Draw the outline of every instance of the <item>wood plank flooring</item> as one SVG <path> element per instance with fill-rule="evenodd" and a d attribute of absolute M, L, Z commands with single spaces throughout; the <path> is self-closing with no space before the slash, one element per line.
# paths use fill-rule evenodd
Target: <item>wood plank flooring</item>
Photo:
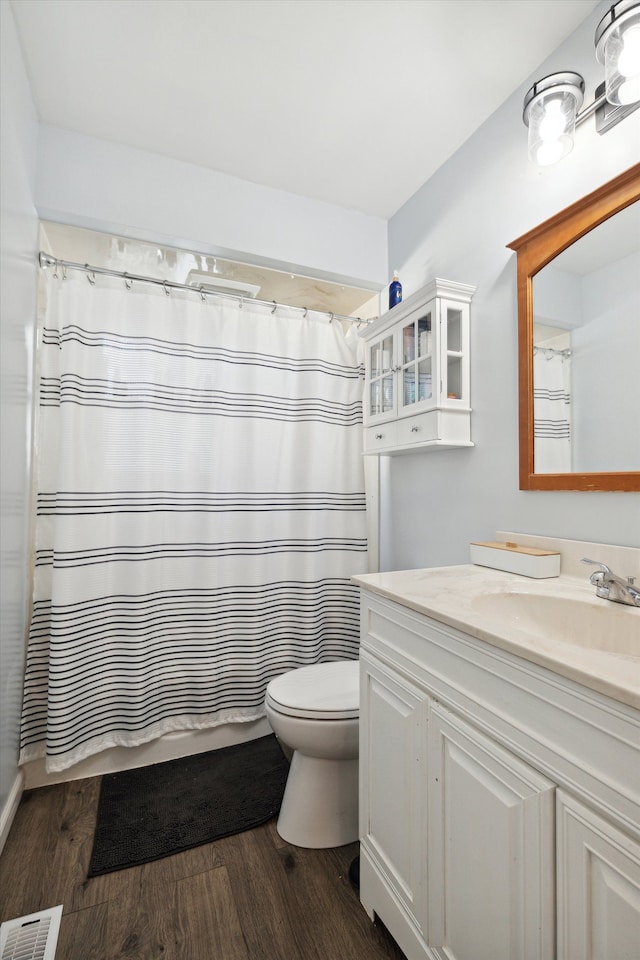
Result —
<path fill-rule="evenodd" d="M 306 850 L 286 844 L 277 833 L 274 820 L 264 826 L 151 863 L 86 880 L 86 872 L 91 852 L 101 777 L 95 777 L 25 792 L 0 861 L 0 920 L 7 920 L 63 903 L 64 909 L 56 960 L 299 960 L 404 960 L 404 956 L 382 925 L 370 923 L 348 879 L 348 867 L 358 849 L 357 843 L 330 850 Z"/>

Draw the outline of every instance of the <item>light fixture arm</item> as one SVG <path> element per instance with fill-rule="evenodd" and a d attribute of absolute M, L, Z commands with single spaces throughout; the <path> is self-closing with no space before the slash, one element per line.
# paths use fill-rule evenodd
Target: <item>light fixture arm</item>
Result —
<path fill-rule="evenodd" d="M 575 121 L 575 125 L 578 126 L 590 117 L 606 103 L 606 94 L 603 87 L 602 92 L 598 95 L 596 95 L 594 100 L 581 109 L 576 115 Z"/>

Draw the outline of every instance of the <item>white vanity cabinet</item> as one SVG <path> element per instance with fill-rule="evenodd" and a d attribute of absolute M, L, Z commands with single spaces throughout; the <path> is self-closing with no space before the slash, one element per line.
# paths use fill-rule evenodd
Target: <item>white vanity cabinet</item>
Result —
<path fill-rule="evenodd" d="M 365 435 L 364 452 L 368 454 L 395 454 L 430 448 L 472 446 L 470 428 L 469 327 L 470 303 L 475 287 L 436 279 L 369 325 L 361 334 L 366 343 L 365 418 Z"/>
<path fill-rule="evenodd" d="M 362 590 L 360 757 L 360 897 L 369 917 L 379 916 L 410 960 L 637 960 L 640 955 L 640 730 L 637 711 L 375 593 Z"/>

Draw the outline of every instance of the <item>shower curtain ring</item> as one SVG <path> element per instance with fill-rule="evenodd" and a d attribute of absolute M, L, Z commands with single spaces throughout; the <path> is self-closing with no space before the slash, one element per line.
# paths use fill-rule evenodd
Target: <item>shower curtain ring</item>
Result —
<path fill-rule="evenodd" d="M 163 284 L 164 291 L 167 297 L 171 296 L 170 295 L 170 291 L 167 285 L 167 281 L 164 281 Z"/>
<path fill-rule="evenodd" d="M 332 325 L 334 318 L 334 314 L 332 313 L 330 313 L 330 322 Z"/>
<path fill-rule="evenodd" d="M 200 295 L 202 302 L 206 302 L 206 295 L 204 291 L 204 289 L 202 285 L 200 285 L 199 290 Z"/>
<path fill-rule="evenodd" d="M 127 290 L 130 290 L 132 287 L 132 281 L 128 279 L 128 275 L 125 271 L 124 276 L 124 284 Z"/>
<path fill-rule="evenodd" d="M 54 270 L 52 275 L 54 279 L 58 279 L 58 262 L 56 259 L 54 262 Z"/>
<path fill-rule="evenodd" d="M 278 305 L 276 301 L 272 301 L 274 305 L 272 311 L 271 310 L 272 315 L 275 314 L 276 310 Z"/>
<path fill-rule="evenodd" d="M 96 281 L 95 276 L 95 272 L 89 270 L 89 264 L 85 264 L 85 268 L 87 271 L 87 280 L 91 285 L 95 285 Z"/>
<path fill-rule="evenodd" d="M 62 277 L 63 281 L 66 281 L 67 277 L 66 273 L 66 269 L 64 265 L 62 267 Z"/>
<path fill-rule="evenodd" d="M 244 297 L 242 296 L 240 296 L 239 307 L 239 309 L 243 309 L 244 301 Z"/>
<path fill-rule="evenodd" d="M 308 308 L 304 308 L 303 319 L 307 319 L 308 315 Z"/>

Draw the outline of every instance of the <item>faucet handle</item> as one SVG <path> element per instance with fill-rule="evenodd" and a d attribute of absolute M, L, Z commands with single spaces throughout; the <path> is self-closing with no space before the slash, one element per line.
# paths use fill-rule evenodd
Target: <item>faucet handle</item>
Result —
<path fill-rule="evenodd" d="M 581 562 L 592 565 L 599 566 L 602 573 L 612 573 L 611 569 L 607 565 L 597 561 L 586 558 L 582 558 Z"/>

